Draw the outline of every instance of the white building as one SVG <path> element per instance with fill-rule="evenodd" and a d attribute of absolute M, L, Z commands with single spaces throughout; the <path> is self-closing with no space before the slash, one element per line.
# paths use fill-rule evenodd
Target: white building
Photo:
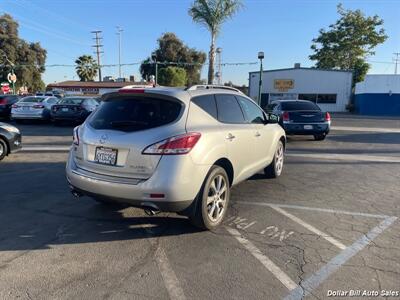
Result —
<path fill-rule="evenodd" d="M 352 71 L 327 70 L 311 68 L 303 68 L 298 64 L 293 68 L 272 70 L 264 71 L 262 77 L 261 102 L 261 106 L 264 107 L 272 100 L 288 99 L 295 99 L 310 100 L 317 103 L 323 110 L 334 112 L 344 112 L 351 97 L 352 83 Z M 249 96 L 258 103 L 259 81 L 259 76 L 260 72 L 249 72 Z"/>
<path fill-rule="evenodd" d="M 380 75 L 367 75 L 363 82 L 356 83 L 355 94 L 355 111 L 360 114 L 367 115 L 377 115 L 396 116 L 400 116 L 400 75 Z"/>

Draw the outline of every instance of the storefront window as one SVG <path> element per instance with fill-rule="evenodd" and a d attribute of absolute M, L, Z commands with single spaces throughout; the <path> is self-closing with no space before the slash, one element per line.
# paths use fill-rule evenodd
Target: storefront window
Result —
<path fill-rule="evenodd" d="M 317 101 L 318 104 L 334 104 L 336 103 L 337 95 L 335 94 L 318 94 Z"/>
<path fill-rule="evenodd" d="M 313 102 L 316 103 L 317 99 L 317 94 L 299 94 L 298 99 L 301 100 L 308 100 Z"/>

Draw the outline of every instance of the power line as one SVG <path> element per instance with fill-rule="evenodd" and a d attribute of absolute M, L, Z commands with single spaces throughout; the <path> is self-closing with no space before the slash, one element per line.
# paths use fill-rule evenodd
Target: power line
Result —
<path fill-rule="evenodd" d="M 101 71 L 100 56 L 101 53 L 105 53 L 102 50 L 103 45 L 101 44 L 100 43 L 102 39 L 103 38 L 99 35 L 103 32 L 99 30 L 94 30 L 96 31 L 91 31 L 91 33 L 95 34 L 95 38 L 94 39 L 96 43 L 96 44 L 91 47 L 93 47 L 95 48 L 95 52 L 97 56 L 97 60 L 99 76 L 99 81 L 102 81 Z"/>

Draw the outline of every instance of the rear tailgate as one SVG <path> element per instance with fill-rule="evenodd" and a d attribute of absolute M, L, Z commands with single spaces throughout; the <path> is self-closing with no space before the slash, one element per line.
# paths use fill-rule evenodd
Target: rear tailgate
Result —
<path fill-rule="evenodd" d="M 113 99 L 103 102 L 79 130 L 80 141 L 76 151 L 75 160 L 77 166 L 85 170 L 104 175 L 140 179 L 147 179 L 153 174 L 162 156 L 142 154 L 143 150 L 150 145 L 175 135 L 185 133 L 185 118 L 183 114 L 185 106 L 179 100 L 153 95 L 118 95 Z"/>

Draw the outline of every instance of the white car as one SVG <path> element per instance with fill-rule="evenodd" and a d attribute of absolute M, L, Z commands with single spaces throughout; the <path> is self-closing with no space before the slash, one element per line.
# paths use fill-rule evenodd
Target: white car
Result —
<path fill-rule="evenodd" d="M 20 120 L 30 120 L 34 119 L 43 120 L 50 120 L 50 113 L 52 106 L 56 104 L 59 99 L 55 97 L 39 96 L 28 96 L 23 98 L 16 103 L 12 105 L 11 114 L 11 118 L 17 121 Z"/>
<path fill-rule="evenodd" d="M 193 223 L 200 228 L 213 229 L 221 223 L 226 213 L 229 201 L 231 187 L 264 169 L 268 177 L 279 177 L 282 171 L 286 139 L 284 131 L 278 123 L 278 118 L 264 112 L 255 102 L 239 91 L 230 87 L 208 86 L 195 86 L 185 90 L 176 88 L 142 88 L 128 87 L 103 96 L 100 106 L 89 117 L 84 124 L 74 129 L 74 141 L 71 148 L 66 168 L 67 179 L 74 196 L 87 195 L 101 202 L 114 201 L 127 203 L 133 206 L 140 207 L 150 212 L 163 211 L 172 211 L 189 216 Z"/>

